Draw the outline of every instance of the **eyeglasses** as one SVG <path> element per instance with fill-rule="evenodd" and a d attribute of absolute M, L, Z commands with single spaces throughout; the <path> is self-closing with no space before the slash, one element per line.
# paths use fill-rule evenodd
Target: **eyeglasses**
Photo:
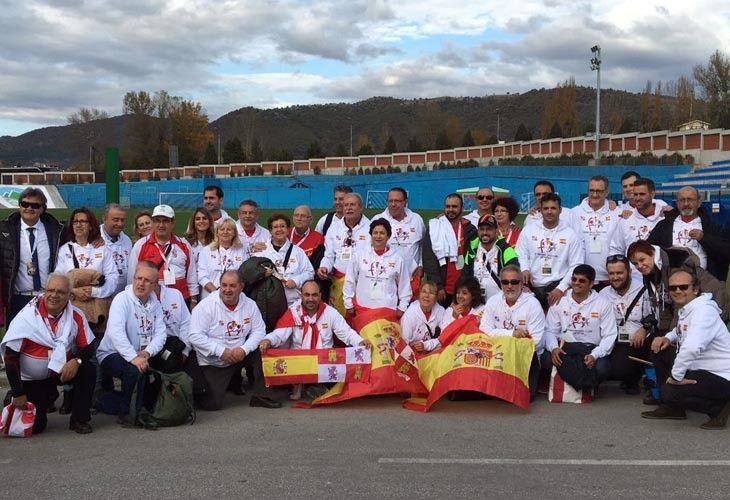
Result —
<path fill-rule="evenodd" d="M 668 288 L 670 292 L 675 292 L 679 290 L 684 291 L 686 291 L 693 285 L 689 284 L 681 284 L 677 285 L 668 285 Z"/>
<path fill-rule="evenodd" d="M 38 210 L 42 208 L 43 204 L 39 203 L 23 201 L 20 201 L 19 205 L 23 208 L 30 208 L 34 210 Z"/>
<path fill-rule="evenodd" d="M 571 278 L 571 282 L 578 283 L 589 283 L 587 282 L 591 281 L 586 278 L 577 276 L 572 276 Z"/>
<path fill-rule="evenodd" d="M 72 225 L 80 225 L 89 224 L 89 221 L 87 220 L 74 220 L 73 222 L 72 220 Z"/>
<path fill-rule="evenodd" d="M 479 200 L 493 200 L 495 196 L 491 195 L 477 195 L 476 199 L 477 198 Z"/>
<path fill-rule="evenodd" d="M 612 263 L 621 262 L 628 263 L 629 259 L 625 256 L 622 254 L 613 254 L 615 255 L 608 256 L 606 261 L 608 265 L 608 263 Z"/>
<path fill-rule="evenodd" d="M 509 285 L 515 286 L 521 284 L 522 282 L 521 280 L 517 279 L 508 280 L 506 279 L 501 279 L 500 281 L 502 285 L 506 286 Z"/>
<path fill-rule="evenodd" d="M 597 189 L 590 189 L 588 190 L 590 194 L 601 194 L 605 192 L 605 190 Z"/>

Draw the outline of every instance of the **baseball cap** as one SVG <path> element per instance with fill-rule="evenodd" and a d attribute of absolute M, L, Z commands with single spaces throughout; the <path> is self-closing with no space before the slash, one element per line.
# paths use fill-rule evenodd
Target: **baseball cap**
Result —
<path fill-rule="evenodd" d="M 158 216 L 173 219 L 175 218 L 175 213 L 173 209 L 168 205 L 159 205 L 154 208 L 152 215 L 153 218 Z"/>
<path fill-rule="evenodd" d="M 497 228 L 497 223 L 495 218 L 493 215 L 489 214 L 484 214 L 486 215 L 481 216 L 478 222 L 478 226 L 482 226 L 484 225 L 493 227 Z"/>

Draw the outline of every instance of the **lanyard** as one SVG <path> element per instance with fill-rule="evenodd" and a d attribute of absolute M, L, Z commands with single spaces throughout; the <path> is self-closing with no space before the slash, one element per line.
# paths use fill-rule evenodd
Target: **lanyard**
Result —
<path fill-rule="evenodd" d="M 163 253 L 162 249 L 160 248 L 159 243 L 156 243 L 156 246 L 164 263 L 165 263 L 165 269 L 169 268 L 169 264 L 167 259 L 172 249 L 172 239 L 171 241 L 167 243 L 165 252 Z"/>
<path fill-rule="evenodd" d="M 298 242 L 294 243 L 294 235 L 296 234 L 294 228 L 292 228 L 291 233 L 289 239 L 291 243 L 299 247 L 301 247 L 301 246 L 304 241 L 308 236 L 310 233 L 310 229 L 308 228 L 304 235 L 300 237 L 300 239 Z M 298 233 L 297 236 L 299 236 Z"/>

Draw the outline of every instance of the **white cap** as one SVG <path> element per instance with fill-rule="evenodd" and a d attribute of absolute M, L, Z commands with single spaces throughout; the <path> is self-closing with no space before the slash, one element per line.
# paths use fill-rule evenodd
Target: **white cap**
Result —
<path fill-rule="evenodd" d="M 171 219 L 175 219 L 175 214 L 173 208 L 168 205 L 159 205 L 154 208 L 152 215 L 153 218 L 158 216 L 165 217 Z"/>

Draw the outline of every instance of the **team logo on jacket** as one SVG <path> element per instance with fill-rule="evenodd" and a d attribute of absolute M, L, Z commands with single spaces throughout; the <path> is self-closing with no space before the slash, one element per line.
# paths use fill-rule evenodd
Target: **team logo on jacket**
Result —
<path fill-rule="evenodd" d="M 553 252 L 556 248 L 556 244 L 549 238 L 544 238 L 540 240 L 538 245 L 539 251 L 543 254 L 548 254 Z"/>
<path fill-rule="evenodd" d="M 580 312 L 576 312 L 571 316 L 570 323 L 572 328 L 577 330 L 585 328 L 589 323 L 588 319 Z"/>
<path fill-rule="evenodd" d="M 400 227 L 396 228 L 393 236 L 396 242 L 401 243 L 407 242 L 408 241 L 410 236 L 409 232 Z M 415 232 L 415 228 L 411 228 L 411 232 Z"/>
<path fill-rule="evenodd" d="M 241 335 L 241 330 L 242 326 L 233 320 L 226 323 L 226 335 L 229 337 L 237 337 Z"/>
<path fill-rule="evenodd" d="M 588 218 L 586 224 L 589 232 L 593 232 L 597 231 L 602 228 L 603 228 L 604 224 L 600 217 L 596 216 L 592 216 Z"/>
<path fill-rule="evenodd" d="M 688 246 L 689 244 L 692 240 L 689 235 L 689 230 L 685 229 L 679 231 L 676 236 L 676 240 L 677 240 L 679 246 Z"/>

